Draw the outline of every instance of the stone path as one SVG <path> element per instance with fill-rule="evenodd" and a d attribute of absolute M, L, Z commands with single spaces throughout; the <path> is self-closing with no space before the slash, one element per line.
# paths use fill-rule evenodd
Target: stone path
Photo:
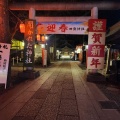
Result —
<path fill-rule="evenodd" d="M 20 84 L 6 93 L 0 96 L 0 120 L 120 120 L 120 114 L 115 110 L 106 110 L 102 109 L 99 103 L 99 101 L 109 101 L 93 83 L 90 83 L 85 81 L 84 72 L 83 70 L 79 68 L 77 62 L 69 61 L 60 61 L 62 62 L 58 62 L 52 67 L 45 72 L 38 78 L 34 80 L 27 81 Z"/>

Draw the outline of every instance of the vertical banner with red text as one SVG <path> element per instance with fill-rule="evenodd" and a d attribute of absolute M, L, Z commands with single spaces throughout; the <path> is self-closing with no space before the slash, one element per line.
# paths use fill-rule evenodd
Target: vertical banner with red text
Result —
<path fill-rule="evenodd" d="M 34 49 L 35 35 L 35 29 L 36 21 L 31 19 L 27 19 L 26 21 L 25 19 L 25 31 L 24 40 L 25 44 L 24 49 L 24 66 L 27 67 L 33 67 L 34 65 Z"/>
<path fill-rule="evenodd" d="M 89 29 L 88 38 L 88 54 L 87 52 L 88 58 L 87 65 L 87 69 L 103 69 L 104 67 L 104 53 L 105 41 L 106 25 L 106 20 L 104 19 L 90 19 L 88 22 Z"/>

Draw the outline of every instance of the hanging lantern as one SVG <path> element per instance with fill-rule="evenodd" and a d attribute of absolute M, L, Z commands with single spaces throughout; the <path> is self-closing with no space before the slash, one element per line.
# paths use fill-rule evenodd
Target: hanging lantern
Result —
<path fill-rule="evenodd" d="M 20 31 L 21 33 L 25 33 L 25 24 L 23 23 L 21 23 L 19 27 L 20 27 Z"/>
<path fill-rule="evenodd" d="M 42 38 L 42 42 L 45 42 L 45 36 L 43 34 Z"/>
<path fill-rule="evenodd" d="M 40 36 L 41 35 L 37 34 L 37 41 L 40 41 Z"/>

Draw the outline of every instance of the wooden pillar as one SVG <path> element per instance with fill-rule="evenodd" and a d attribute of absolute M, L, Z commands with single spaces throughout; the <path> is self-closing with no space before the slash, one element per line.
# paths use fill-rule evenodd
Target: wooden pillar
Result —
<path fill-rule="evenodd" d="M 91 10 L 91 15 L 92 19 L 98 19 L 98 8 L 97 7 L 93 7 Z"/>
<path fill-rule="evenodd" d="M 35 19 L 35 9 L 34 8 L 30 8 L 29 11 L 29 19 Z"/>

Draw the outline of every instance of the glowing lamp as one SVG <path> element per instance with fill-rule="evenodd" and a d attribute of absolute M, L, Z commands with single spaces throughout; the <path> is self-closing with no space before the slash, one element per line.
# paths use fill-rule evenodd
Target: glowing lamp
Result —
<path fill-rule="evenodd" d="M 25 33 L 25 24 L 23 23 L 21 23 L 19 27 L 20 27 L 20 31 L 21 33 Z"/>
<path fill-rule="evenodd" d="M 45 36 L 42 36 L 42 40 L 44 43 L 45 39 Z"/>
<path fill-rule="evenodd" d="M 37 41 L 40 41 L 40 36 L 41 35 L 37 34 Z"/>

